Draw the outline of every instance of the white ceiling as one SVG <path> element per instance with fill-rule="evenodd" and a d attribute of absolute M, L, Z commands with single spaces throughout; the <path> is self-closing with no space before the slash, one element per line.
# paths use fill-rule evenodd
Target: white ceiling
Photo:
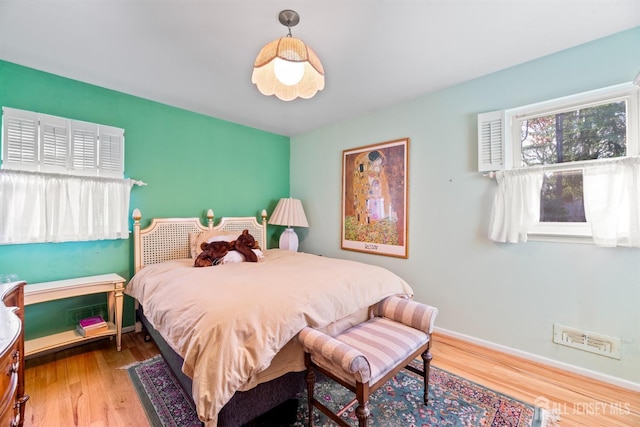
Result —
<path fill-rule="evenodd" d="M 290 136 L 412 98 L 605 36 L 640 25 L 640 0 L 236 0 L 0 0 L 0 59 L 267 131 Z M 300 24 L 292 29 L 293 36 L 304 40 L 320 57 L 326 73 L 326 88 L 311 99 L 287 102 L 261 95 L 250 81 L 254 59 L 263 45 L 286 34 L 287 29 L 278 22 L 278 13 L 284 9 L 294 9 L 300 14 Z"/>

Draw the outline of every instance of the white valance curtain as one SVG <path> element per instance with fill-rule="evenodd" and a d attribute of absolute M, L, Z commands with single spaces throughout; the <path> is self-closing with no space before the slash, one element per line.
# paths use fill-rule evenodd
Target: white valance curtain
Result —
<path fill-rule="evenodd" d="M 0 170 L 0 244 L 76 241 L 128 238 L 128 217 L 130 189 L 137 182 L 129 179 L 119 179 L 49 174 L 9 170 Z"/>
<path fill-rule="evenodd" d="M 489 230 L 489 237 L 493 240 L 499 242 L 517 243 L 527 241 L 527 234 L 535 224 L 539 222 L 540 216 L 540 195 L 543 179 L 543 170 L 539 167 L 530 167 L 532 168 L 499 171 L 495 174 L 498 183 Z"/>
<path fill-rule="evenodd" d="M 583 188 L 586 220 L 591 224 L 594 242 L 598 245 L 608 247 L 619 246 L 640 247 L 640 157 L 626 157 L 595 164 L 583 170 Z"/>
<path fill-rule="evenodd" d="M 582 164 L 583 174 L 583 192 L 586 220 L 590 224 L 594 243 L 599 246 L 619 246 L 640 247 L 640 157 L 626 157 Z M 495 174 L 498 183 L 489 230 L 489 236 L 493 241 L 514 243 L 527 241 L 527 232 L 540 220 L 540 194 L 544 171 L 539 166 L 530 168 L 500 171 Z"/>

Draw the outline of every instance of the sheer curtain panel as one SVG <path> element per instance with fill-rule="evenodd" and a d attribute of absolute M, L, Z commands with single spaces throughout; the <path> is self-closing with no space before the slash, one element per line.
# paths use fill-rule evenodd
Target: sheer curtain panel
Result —
<path fill-rule="evenodd" d="M 591 224 L 594 243 L 599 246 L 611 247 L 618 246 L 640 247 L 640 157 L 626 157 L 599 163 L 583 168 L 583 186 L 586 221 Z"/>
<path fill-rule="evenodd" d="M 496 171 L 496 179 L 498 184 L 489 229 L 489 236 L 491 240 L 498 242 L 516 243 L 527 241 L 527 234 L 535 224 L 539 222 L 540 216 L 540 197 L 543 178 L 543 170 L 538 167 L 532 167 L 525 169 Z"/>
<path fill-rule="evenodd" d="M 0 170 L 0 244 L 99 240 L 128 238 L 128 216 L 130 191 L 135 181 L 124 179 L 72 176 L 9 170 Z"/>

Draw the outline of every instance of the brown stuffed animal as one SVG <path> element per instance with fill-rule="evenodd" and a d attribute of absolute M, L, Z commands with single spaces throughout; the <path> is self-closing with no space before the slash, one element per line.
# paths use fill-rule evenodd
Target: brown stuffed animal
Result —
<path fill-rule="evenodd" d="M 194 267 L 207 267 L 219 264 L 227 253 L 231 250 L 235 250 L 243 254 L 246 262 L 257 262 L 257 256 L 252 249 L 259 249 L 259 245 L 253 236 L 245 229 L 239 237 L 235 240 L 230 242 L 220 241 L 210 242 L 212 243 L 202 242 L 201 247 L 202 251 L 194 261 Z"/>
<path fill-rule="evenodd" d="M 245 257 L 245 261 L 250 262 L 257 262 L 257 256 L 252 249 L 259 249 L 259 247 L 253 236 L 245 229 L 239 237 L 233 242 L 235 250 L 241 253 Z"/>
<path fill-rule="evenodd" d="M 222 259 L 232 247 L 229 242 L 219 241 L 208 243 L 204 241 L 201 245 L 202 251 L 194 261 L 194 267 L 206 267 L 219 264 Z"/>

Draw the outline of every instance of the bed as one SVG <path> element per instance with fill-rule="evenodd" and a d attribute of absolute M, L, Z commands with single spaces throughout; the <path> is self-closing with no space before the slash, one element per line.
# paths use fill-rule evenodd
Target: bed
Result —
<path fill-rule="evenodd" d="M 267 249 L 266 211 L 262 211 L 260 223 L 253 217 L 223 217 L 215 227 L 213 213 L 209 210 L 205 227 L 198 217 L 153 219 L 148 227 L 140 228 L 141 215 L 137 208 L 134 212 L 134 275 L 124 292 L 135 298 L 139 318 L 186 391 L 193 399 L 199 417 L 206 426 L 241 426 L 304 391 L 304 354 L 295 336 L 303 327 L 310 326 L 333 335 L 367 319 L 372 305 L 390 295 L 413 296 L 413 290 L 403 279 L 383 268 L 356 262 L 276 249 Z M 236 236 L 246 229 L 252 234 L 262 249 L 257 263 L 230 261 L 209 267 L 193 268 L 196 247 L 208 236 Z"/>

